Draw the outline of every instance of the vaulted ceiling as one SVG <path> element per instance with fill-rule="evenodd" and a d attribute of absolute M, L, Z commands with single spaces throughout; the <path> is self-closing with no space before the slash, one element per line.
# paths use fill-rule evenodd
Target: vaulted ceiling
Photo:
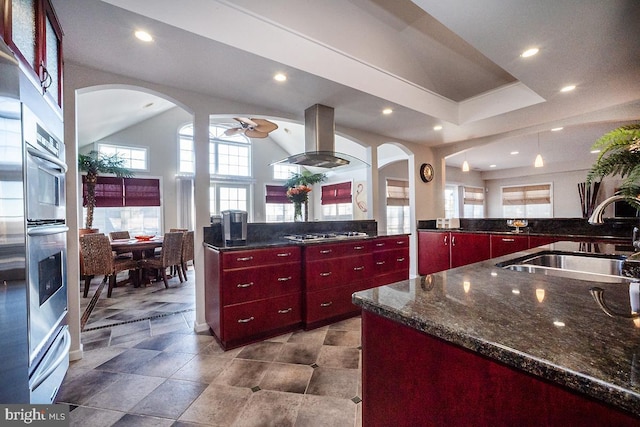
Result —
<path fill-rule="evenodd" d="M 588 155 L 588 148 L 601 133 L 621 123 L 640 120 L 640 4 L 635 0 L 446 0 L 334 0 L 312 1 L 288 0 L 191 0 L 187 3 L 170 0 L 52 0 L 65 32 L 65 60 L 155 83 L 260 106 L 303 121 L 303 110 L 317 102 L 335 108 L 336 125 L 378 133 L 393 141 L 406 141 L 440 148 L 443 152 L 467 150 L 464 155 L 475 159 L 475 168 L 487 171 L 501 149 L 518 145 L 531 148 L 539 136 L 558 153 L 548 160 L 568 162 L 580 154 Z M 78 130 L 87 138 L 103 137 L 131 124 L 112 118 L 109 123 L 100 123 L 100 113 Z M 135 29 L 145 29 L 155 38 L 153 43 L 143 44 L 132 37 Z M 506 155 L 499 168 L 518 167 L 516 158 Z M 112 95 L 113 116 L 134 117 L 134 112 L 120 113 Z M 271 79 L 275 72 L 285 73 L 289 80 L 280 84 Z M 539 54 L 522 59 L 521 52 L 538 46 Z M 87 115 L 99 100 L 86 98 Z M 228 113 L 254 115 L 261 111 L 236 111 Z M 561 87 L 575 85 L 575 90 L 563 93 Z M 565 130 L 551 134 L 548 130 L 562 126 Z M 382 115 L 383 108 L 393 108 L 391 115 Z M 102 104 L 102 114 L 109 110 Z"/>

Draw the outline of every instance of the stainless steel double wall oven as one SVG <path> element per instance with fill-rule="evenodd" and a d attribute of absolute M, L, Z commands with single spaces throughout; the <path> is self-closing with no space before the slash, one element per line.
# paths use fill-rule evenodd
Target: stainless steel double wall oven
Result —
<path fill-rule="evenodd" d="M 19 68 L 9 49 L 0 40 L 0 336 L 2 362 L 0 366 L 0 403 L 52 403 L 68 367 L 70 340 L 67 323 L 67 227 L 65 221 L 65 174 L 67 169 L 64 163 L 65 148 L 61 138 L 51 133 L 51 129 L 62 130 L 61 122 L 46 123 L 32 111 L 43 111 L 37 96 L 29 96 L 29 88 L 24 92 Z"/>

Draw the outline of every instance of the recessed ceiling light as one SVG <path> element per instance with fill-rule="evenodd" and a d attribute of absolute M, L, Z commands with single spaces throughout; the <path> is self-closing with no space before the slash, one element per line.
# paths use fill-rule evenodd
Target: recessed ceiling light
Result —
<path fill-rule="evenodd" d="M 563 127 L 555 127 L 557 128 L 552 128 L 551 131 L 555 131 L 554 132 L 563 130 Z"/>
<path fill-rule="evenodd" d="M 514 151 L 510 152 L 511 155 L 515 155 L 519 154 L 519 151 Z"/>
<path fill-rule="evenodd" d="M 145 108 L 148 108 L 154 105 L 154 103 L 152 102 L 151 102 L 147 103 L 147 104 L 143 106 L 143 110 Z"/>
<path fill-rule="evenodd" d="M 153 41 L 153 37 L 147 32 L 142 30 L 139 30 L 134 33 L 136 37 L 137 38 L 142 41 L 146 42 L 150 42 Z"/>
<path fill-rule="evenodd" d="M 386 115 L 392 114 L 393 110 L 390 108 L 386 108 L 382 110 L 382 112 L 385 116 Z"/>
<path fill-rule="evenodd" d="M 437 125 L 433 127 L 433 130 L 438 131 L 443 129 L 443 126 L 441 125 Z"/>
<path fill-rule="evenodd" d="M 498 166 L 496 164 L 492 164 L 488 167 L 492 168 L 496 168 Z"/>
<path fill-rule="evenodd" d="M 530 57 L 536 55 L 539 51 L 539 49 L 537 48 L 531 48 L 526 50 L 520 55 L 520 56 L 524 58 Z"/>
<path fill-rule="evenodd" d="M 575 89 L 577 87 L 574 85 L 570 85 L 563 87 L 561 90 L 561 92 L 569 92 Z"/>
<path fill-rule="evenodd" d="M 287 76 L 284 74 L 282 73 L 278 73 L 274 75 L 274 80 L 275 80 L 279 82 L 283 82 L 287 80 Z"/>

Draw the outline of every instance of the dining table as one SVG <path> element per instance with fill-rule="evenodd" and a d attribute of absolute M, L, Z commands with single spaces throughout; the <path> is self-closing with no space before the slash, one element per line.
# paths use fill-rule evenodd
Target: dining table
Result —
<path fill-rule="evenodd" d="M 131 253 L 134 260 L 141 260 L 145 258 L 153 257 L 156 248 L 161 248 L 163 244 L 163 240 L 162 236 L 152 236 L 154 237 L 142 238 L 117 239 L 111 240 L 111 249 L 117 254 L 122 254 Z M 130 272 L 130 278 L 136 288 L 149 282 L 151 275 L 144 269 L 140 269 L 135 272 Z M 132 277 L 133 273 L 137 276 Z"/>

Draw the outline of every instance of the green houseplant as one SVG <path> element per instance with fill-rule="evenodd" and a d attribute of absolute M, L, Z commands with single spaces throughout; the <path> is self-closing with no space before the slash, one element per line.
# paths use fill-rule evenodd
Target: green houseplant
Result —
<path fill-rule="evenodd" d="M 305 214 L 304 220 L 308 222 L 308 194 L 311 190 L 311 185 L 324 181 L 327 177 L 321 173 L 313 174 L 308 171 L 304 171 L 301 173 L 292 173 L 290 178 L 286 181 L 284 186 L 287 188 L 287 196 L 294 204 L 294 220 L 298 221 L 302 220 L 302 207 L 304 203 Z"/>
<path fill-rule="evenodd" d="M 93 150 L 86 154 L 78 154 L 78 169 L 82 172 L 86 172 L 85 182 L 87 190 L 86 204 L 87 210 L 85 225 L 86 229 L 92 229 L 94 211 L 96 203 L 95 194 L 95 188 L 99 174 L 113 174 L 117 177 L 131 177 L 135 174 L 130 170 L 124 167 L 124 160 L 117 155 L 107 156 Z"/>
<path fill-rule="evenodd" d="M 619 175 L 623 180 L 619 190 L 620 194 L 629 198 L 628 202 L 640 210 L 640 205 L 635 198 L 640 194 L 640 124 L 633 124 L 619 127 L 605 134 L 596 141 L 592 148 L 601 151 L 598 157 L 587 176 L 588 184 L 604 177 Z"/>

